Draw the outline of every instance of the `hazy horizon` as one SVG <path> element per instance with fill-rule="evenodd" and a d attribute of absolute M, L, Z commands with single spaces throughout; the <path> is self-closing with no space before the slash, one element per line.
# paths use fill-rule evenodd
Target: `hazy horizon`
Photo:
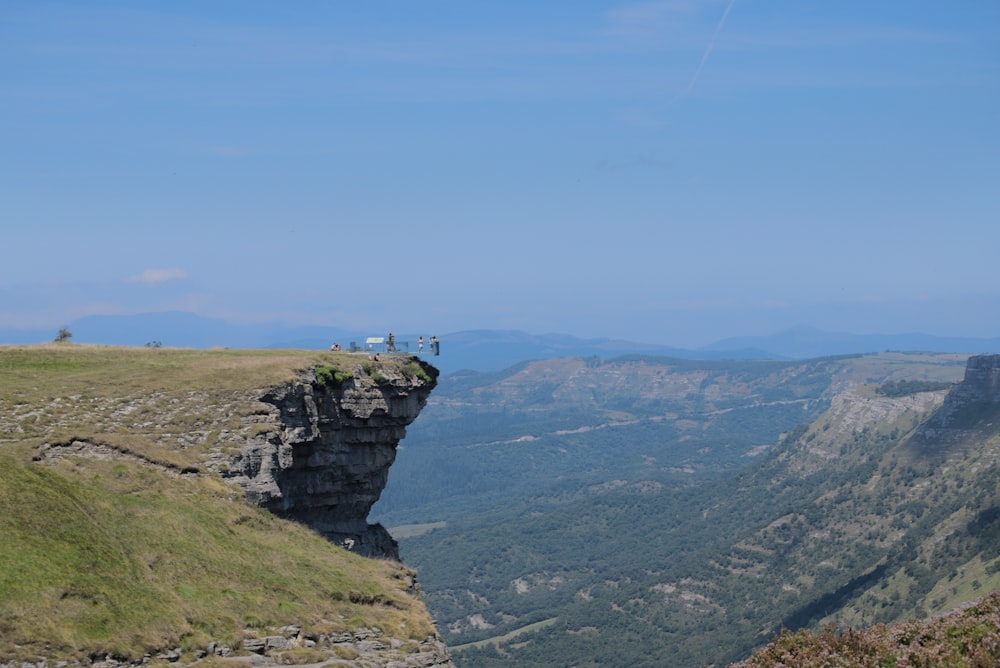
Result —
<path fill-rule="evenodd" d="M 52 329 L 86 316 L 180 310 L 237 323 L 287 322 L 375 332 L 503 329 L 649 341 L 692 349 L 727 337 L 772 334 L 799 324 L 834 331 L 993 337 L 1000 333 L 1000 162 L 1000 4 L 968 1 L 810 4 L 727 0 L 504 2 L 233 3 L 10 0 L 0 29 L 6 58 L 0 119 L 6 258 L 0 270 L 0 329 Z"/>
<path fill-rule="evenodd" d="M 918 351 L 967 354 L 987 354 L 1000 352 L 1000 336 L 946 336 L 917 332 L 854 331 L 822 329 L 801 323 L 775 331 L 756 334 L 734 334 L 691 345 L 645 338 L 641 334 L 620 337 L 588 336 L 572 331 L 534 331 L 515 329 L 488 329 L 432 330 L 449 354 L 439 362 L 452 371 L 456 362 L 476 368 L 502 361 L 501 368 L 516 359 L 555 356 L 643 354 L 662 355 L 704 353 L 712 357 L 727 351 L 791 359 L 888 351 Z M 171 311 L 130 314 L 88 316 L 64 325 L 69 331 L 72 343 L 141 346 L 154 342 L 170 347 L 193 348 L 224 347 L 247 348 L 298 347 L 323 349 L 337 342 L 346 347 L 352 341 L 360 343 L 370 336 L 386 336 L 387 332 L 373 329 L 349 329 L 318 325 L 297 325 L 276 321 L 248 324 L 233 323 L 188 312 Z M 60 329 L 14 329 L 0 327 L 0 345 L 29 345 L 52 342 Z M 416 352 L 418 335 L 429 340 L 430 332 L 397 328 L 393 330 L 404 352 Z"/>

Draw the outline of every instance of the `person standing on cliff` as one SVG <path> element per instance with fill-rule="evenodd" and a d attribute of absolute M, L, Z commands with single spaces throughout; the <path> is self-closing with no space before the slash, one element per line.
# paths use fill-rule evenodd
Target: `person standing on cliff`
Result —
<path fill-rule="evenodd" d="M 394 338 L 394 334 L 390 332 L 387 338 L 386 348 L 386 352 L 395 352 Z"/>
<path fill-rule="evenodd" d="M 421 334 L 418 339 L 418 353 L 422 353 L 423 352 L 424 344 L 424 338 Z"/>

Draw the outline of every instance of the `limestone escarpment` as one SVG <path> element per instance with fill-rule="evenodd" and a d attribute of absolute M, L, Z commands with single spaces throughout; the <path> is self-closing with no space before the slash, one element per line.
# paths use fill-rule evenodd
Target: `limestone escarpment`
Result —
<path fill-rule="evenodd" d="M 318 381 L 315 369 L 304 373 L 298 381 L 268 391 L 260 400 L 272 408 L 260 434 L 250 438 L 230 464 L 226 474 L 243 488 L 248 498 L 282 516 L 310 526 L 334 542 L 362 555 L 398 559 L 398 546 L 381 524 L 369 525 L 366 517 L 387 483 L 388 472 L 406 428 L 425 405 L 437 374 L 435 369 L 415 359 L 403 365 L 358 364 L 351 378 L 323 383 Z"/>
<path fill-rule="evenodd" d="M 970 357 L 967 363 L 965 375 L 963 381 L 954 388 L 952 395 L 957 399 L 987 403 L 1000 404 L 1000 355 L 978 355 Z"/>
<path fill-rule="evenodd" d="M 917 434 L 917 441 L 926 445 L 936 444 L 937 448 L 965 441 L 984 429 L 991 429 L 995 420 L 1000 418 L 1000 355 L 975 355 L 968 359 L 964 379 L 950 389 L 942 406 L 932 418 L 922 425 Z"/>

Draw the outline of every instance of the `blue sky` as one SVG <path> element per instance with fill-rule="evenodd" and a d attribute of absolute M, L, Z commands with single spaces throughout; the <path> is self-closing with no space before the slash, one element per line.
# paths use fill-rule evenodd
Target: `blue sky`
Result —
<path fill-rule="evenodd" d="M 727 336 L 771 333 L 798 323 L 839 331 L 989 336 L 1000 331 L 1000 3 L 985 0 L 804 2 L 800 0 L 536 1 L 111 1 L 65 2 L 1 0 L 0 22 L 0 205 L 5 253 L 0 269 L 0 328 L 55 327 L 86 315 L 182 310 L 242 323 L 275 320 L 375 331 L 448 331 L 493 328 L 615 337 L 691 347 Z"/>

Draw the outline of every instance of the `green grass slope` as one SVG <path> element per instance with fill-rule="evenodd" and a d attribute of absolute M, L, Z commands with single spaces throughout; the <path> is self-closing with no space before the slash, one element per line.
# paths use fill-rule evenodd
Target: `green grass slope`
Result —
<path fill-rule="evenodd" d="M 423 604 L 409 594 L 413 573 L 399 563 L 364 559 L 336 547 L 302 526 L 281 520 L 244 502 L 241 493 L 212 475 L 191 473 L 207 455 L 259 428 L 258 389 L 293 380 L 300 370 L 319 364 L 348 369 L 355 362 L 347 355 L 288 351 L 154 350 L 64 345 L 0 348 L 0 661 L 81 660 L 107 655 L 136 660 L 149 653 L 180 647 L 191 654 L 211 641 L 236 646 L 248 631 L 264 636 L 282 626 L 295 625 L 311 636 L 375 627 L 398 639 L 423 639 L 435 632 Z M 65 456 L 42 463 L 32 460 L 41 445 L 76 438 L 106 443 L 129 456 L 91 457 Z"/>

